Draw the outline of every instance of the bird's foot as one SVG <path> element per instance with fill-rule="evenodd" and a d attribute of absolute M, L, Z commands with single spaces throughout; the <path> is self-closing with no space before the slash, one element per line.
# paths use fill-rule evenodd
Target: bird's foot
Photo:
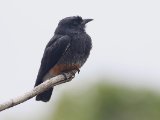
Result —
<path fill-rule="evenodd" d="M 62 75 L 63 75 L 65 79 L 63 80 L 67 80 L 68 79 L 66 75 L 66 73 L 62 73 Z"/>
<path fill-rule="evenodd" d="M 80 73 L 80 69 L 79 68 L 75 69 L 78 71 L 78 75 Z"/>
<path fill-rule="evenodd" d="M 80 70 L 79 67 L 78 68 L 75 64 L 74 68 L 75 66 L 75 71 L 76 69 L 79 75 Z"/>
<path fill-rule="evenodd" d="M 73 71 L 69 71 L 71 72 L 65 72 L 61 74 L 63 75 L 65 79 L 63 79 L 67 82 L 71 81 L 75 76 L 75 72 Z"/>

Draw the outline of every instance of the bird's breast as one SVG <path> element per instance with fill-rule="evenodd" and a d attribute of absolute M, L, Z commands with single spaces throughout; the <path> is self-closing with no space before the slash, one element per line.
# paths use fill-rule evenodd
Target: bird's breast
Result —
<path fill-rule="evenodd" d="M 79 64 L 81 66 L 84 64 L 88 57 L 90 53 L 91 47 L 92 47 L 91 38 L 90 39 L 89 35 L 85 34 L 77 34 L 79 35 L 75 35 L 71 36 L 71 41 L 70 45 L 66 51 L 62 56 L 58 62 L 57 64 L 64 64 L 62 63 L 69 64 Z"/>

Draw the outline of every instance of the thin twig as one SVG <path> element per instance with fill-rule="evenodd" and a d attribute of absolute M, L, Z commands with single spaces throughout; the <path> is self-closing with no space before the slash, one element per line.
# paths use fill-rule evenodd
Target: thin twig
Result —
<path fill-rule="evenodd" d="M 27 92 L 22 95 L 15 98 L 11 99 L 8 101 L 1 104 L 0 105 L 0 111 L 2 111 L 6 109 L 10 108 L 26 101 L 45 91 L 52 87 L 63 83 L 68 82 L 73 79 L 75 74 L 78 71 L 74 70 L 72 71 L 67 73 L 63 73 L 65 74 L 65 76 L 63 75 L 59 75 L 48 80 L 47 80 L 41 84 L 37 86 L 33 89 Z M 67 81 L 66 79 L 67 77 Z"/>

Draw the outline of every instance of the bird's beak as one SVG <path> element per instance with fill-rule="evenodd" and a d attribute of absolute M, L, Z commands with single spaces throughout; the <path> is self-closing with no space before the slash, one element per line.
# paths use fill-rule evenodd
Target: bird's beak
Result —
<path fill-rule="evenodd" d="M 93 20 L 94 19 L 83 19 L 82 25 L 83 24 L 84 25 Z"/>

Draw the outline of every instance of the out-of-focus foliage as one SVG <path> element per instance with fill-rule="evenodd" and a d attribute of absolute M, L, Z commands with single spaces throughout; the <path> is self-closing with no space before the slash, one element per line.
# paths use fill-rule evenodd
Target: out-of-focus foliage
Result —
<path fill-rule="evenodd" d="M 104 84 L 101 84 L 93 86 L 87 90 L 82 90 L 83 92 L 76 91 L 76 90 L 68 92 L 66 92 L 60 100 L 59 105 L 57 105 L 57 108 L 55 112 L 51 114 L 48 120 L 160 120 L 160 97 L 157 95 L 151 92 L 140 90 L 129 90 L 129 88 L 124 88 L 115 86 L 111 86 Z"/>

